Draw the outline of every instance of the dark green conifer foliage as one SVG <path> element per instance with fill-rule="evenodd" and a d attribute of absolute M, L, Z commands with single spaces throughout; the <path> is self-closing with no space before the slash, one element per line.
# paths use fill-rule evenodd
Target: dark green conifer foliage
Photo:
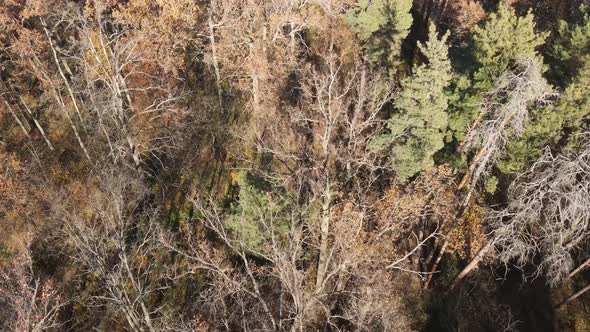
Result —
<path fill-rule="evenodd" d="M 466 75 L 457 75 L 452 79 L 449 89 L 449 106 L 448 110 L 449 118 L 449 129 L 447 134 L 446 141 L 450 143 L 454 139 L 461 141 L 465 135 L 465 131 L 470 122 L 474 120 L 478 113 L 481 100 L 481 96 L 476 93 L 473 87 L 473 81 Z"/>
<path fill-rule="evenodd" d="M 548 52 L 552 61 L 551 76 L 559 83 L 568 83 L 576 76 L 578 69 L 583 66 L 582 59 L 585 55 L 590 54 L 590 16 L 588 12 L 588 8 L 582 5 L 580 8 L 581 19 L 579 23 L 574 25 L 569 25 L 566 21 L 560 20 L 557 32 L 557 36 L 555 42 Z"/>
<path fill-rule="evenodd" d="M 473 54 L 475 62 L 479 65 L 472 78 L 466 75 L 460 76 L 453 81 L 449 109 L 449 135 L 447 140 L 451 141 L 453 137 L 460 142 L 465 132 L 467 125 L 476 119 L 479 113 L 479 107 L 485 94 L 493 87 L 495 80 L 508 70 L 520 60 L 527 58 L 535 59 L 542 69 L 543 60 L 536 49 L 543 44 L 548 34 L 536 32 L 533 14 L 529 11 L 527 15 L 521 17 L 517 16 L 514 9 L 501 1 L 496 12 L 490 14 L 482 26 L 476 28 L 473 37 Z"/>
<path fill-rule="evenodd" d="M 555 105 L 551 105 L 537 110 L 533 115 L 531 121 L 522 138 L 508 145 L 507 158 L 498 164 L 500 170 L 506 173 L 511 173 L 521 171 L 527 163 L 542 156 L 544 146 L 554 147 L 575 145 L 577 136 L 587 127 L 590 114 L 590 55 L 581 58 L 582 66 L 573 82 L 564 91 Z"/>
<path fill-rule="evenodd" d="M 285 217 L 285 212 L 286 204 L 279 199 L 271 198 L 271 192 L 263 190 L 264 185 L 260 185 L 256 179 L 245 172 L 240 172 L 236 180 L 239 187 L 239 200 L 232 205 L 230 212 L 225 222 L 227 227 L 235 238 L 241 241 L 250 250 L 254 252 L 259 252 L 263 251 L 263 244 L 271 235 L 272 231 L 278 236 L 285 234 L 288 230 L 288 221 Z"/>
<path fill-rule="evenodd" d="M 419 43 L 418 46 L 427 62 L 415 67 L 412 75 L 402 81 L 402 91 L 395 103 L 396 112 L 386 122 L 387 133 L 380 136 L 373 141 L 374 146 L 387 149 L 390 156 L 391 163 L 400 179 L 405 181 L 420 171 L 434 165 L 432 156 L 444 146 L 445 131 L 448 125 L 447 108 L 448 98 L 444 91 L 453 76 L 448 55 L 448 48 L 446 44 L 448 33 L 439 39 L 434 24 L 430 24 L 428 40 L 425 44 Z"/>
<path fill-rule="evenodd" d="M 548 34 L 535 32 L 534 16 L 530 10 L 526 16 L 518 17 L 513 8 L 501 1 L 496 13 L 491 13 L 483 26 L 476 28 L 474 38 L 474 56 L 481 67 L 476 73 L 474 78 L 479 88 L 485 90 L 489 89 L 495 80 L 519 60 L 526 58 L 534 58 L 542 65 L 542 59 L 535 49 L 543 44 Z"/>
<path fill-rule="evenodd" d="M 575 145 L 576 134 L 581 132 L 587 125 L 588 117 L 590 113 L 590 86 L 590 18 L 586 7 L 580 6 L 581 19 L 578 24 L 568 24 L 564 21 L 559 21 L 558 35 L 549 52 L 552 66 L 550 73 L 554 80 L 559 84 L 567 85 L 556 104 L 541 108 L 534 112 L 530 123 L 522 138 L 511 143 L 508 147 L 507 159 L 501 161 L 498 166 L 502 172 L 509 173 L 519 172 L 531 161 L 541 156 L 544 147 L 561 148 Z"/>
<path fill-rule="evenodd" d="M 355 8 L 351 9 L 346 15 L 346 20 L 357 34 L 359 38 L 364 44 L 365 52 L 368 59 L 372 64 L 384 66 L 389 69 L 391 74 L 395 74 L 395 67 L 401 63 L 401 47 L 402 43 L 407 36 L 413 21 L 410 11 L 412 4 L 412 0 L 360 0 Z"/>

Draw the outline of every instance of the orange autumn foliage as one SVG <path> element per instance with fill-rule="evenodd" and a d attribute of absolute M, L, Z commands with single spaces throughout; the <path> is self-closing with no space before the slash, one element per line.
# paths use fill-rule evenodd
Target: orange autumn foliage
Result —
<path fill-rule="evenodd" d="M 445 165 L 441 165 L 421 174 L 415 181 L 403 187 L 396 186 L 392 186 L 377 205 L 376 210 L 376 222 L 379 228 L 383 229 L 390 228 L 395 231 L 399 232 L 420 221 L 420 217 L 426 217 L 431 224 L 444 225 L 446 221 L 451 220 L 459 204 L 458 198 L 455 193 L 456 191 L 456 186 L 453 181 L 451 168 Z"/>
<path fill-rule="evenodd" d="M 449 236 L 448 252 L 456 255 L 463 259 L 470 259 L 474 257 L 479 250 L 485 243 L 486 237 L 484 233 L 482 225 L 485 214 L 485 208 L 473 202 L 469 207 L 454 230 Z"/>

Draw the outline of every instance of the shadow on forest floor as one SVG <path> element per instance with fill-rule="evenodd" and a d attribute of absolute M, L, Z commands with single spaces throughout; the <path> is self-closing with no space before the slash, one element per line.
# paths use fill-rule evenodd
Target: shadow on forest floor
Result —
<path fill-rule="evenodd" d="M 538 332 L 556 332 L 556 316 L 551 298 L 551 290 L 546 284 L 545 280 L 540 278 L 523 283 L 521 271 L 512 271 L 507 274 L 504 281 L 498 280 L 488 271 L 480 270 L 480 274 L 468 281 L 459 289 L 439 301 L 434 300 L 429 309 L 429 318 L 423 332 L 486 331 L 492 332 L 501 331 Z"/>

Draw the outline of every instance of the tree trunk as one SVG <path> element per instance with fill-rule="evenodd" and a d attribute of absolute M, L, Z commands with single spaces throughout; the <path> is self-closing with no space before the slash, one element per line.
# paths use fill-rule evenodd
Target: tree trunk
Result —
<path fill-rule="evenodd" d="M 443 256 L 445 252 L 449 242 L 449 236 L 455 229 L 468 206 L 474 190 L 472 186 L 469 190 L 454 219 L 450 229 L 449 230 L 446 235 L 440 250 L 427 276 L 424 284 L 422 289 L 427 289 L 432 279 L 432 277 L 438 267 Z"/>
<path fill-rule="evenodd" d="M 72 101 L 72 103 L 80 121 L 83 124 L 81 113 L 77 103 L 77 98 L 76 98 L 67 78 L 64 73 L 58 56 L 50 33 L 44 20 L 42 20 L 42 24 L 48 40 L 49 45 L 53 55 L 53 58 L 57 67 L 59 73 L 64 82 L 64 83 Z"/>
<path fill-rule="evenodd" d="M 422 261 L 423 249 L 420 243 L 424 238 L 424 232 L 422 228 L 423 227 L 421 227 L 418 234 L 417 244 L 419 247 L 416 254 L 415 270 L 418 271 L 422 271 Z"/>
<path fill-rule="evenodd" d="M 259 82 L 257 74 L 253 71 L 251 74 L 252 84 L 253 108 L 256 114 L 260 114 L 259 109 L 260 102 L 259 89 Z"/>
<path fill-rule="evenodd" d="M 296 40 L 295 29 L 295 22 L 290 22 L 290 50 L 291 54 L 295 59 Z"/>
<path fill-rule="evenodd" d="M 84 143 L 83 142 L 75 124 L 72 118 L 69 114 L 65 103 L 58 89 L 52 84 L 53 93 L 56 99 L 61 106 L 62 110 L 68 121 L 83 152 L 85 157 L 90 161 L 92 161 Z M 80 120 L 82 120 L 82 118 L 77 105 L 75 97 L 68 82 L 62 69 L 58 59 L 56 50 L 55 50 L 51 36 L 46 24 L 43 20 L 42 24 L 48 39 L 53 55 L 56 65 L 61 76 L 65 83 L 73 104 Z"/>
<path fill-rule="evenodd" d="M 215 38 L 214 31 L 214 27 L 212 19 L 210 14 L 208 17 L 209 37 L 211 48 L 212 63 L 214 68 L 218 98 L 219 105 L 221 110 L 223 110 L 222 105 L 222 101 L 221 80 L 219 66 L 217 56 L 217 51 Z"/>
<path fill-rule="evenodd" d="M 586 267 L 590 265 L 590 258 L 580 265 L 574 270 L 569 274 L 567 279 L 570 279 L 579 272 L 583 270 Z"/>
<path fill-rule="evenodd" d="M 473 173 L 479 162 L 483 156 L 486 150 L 485 146 L 484 148 L 480 149 L 480 150 L 474 158 L 472 162 L 469 167 L 468 171 L 466 172 L 458 186 L 458 189 L 462 189 L 467 183 L 471 177 Z"/>
<path fill-rule="evenodd" d="M 9 111 L 12 115 L 19 126 L 23 132 L 27 137 L 29 140 L 31 139 L 28 131 L 24 126 L 22 122 L 19 118 L 17 114 L 16 114 L 6 100 L 4 102 L 8 108 Z"/>
<path fill-rule="evenodd" d="M 451 289 L 455 288 L 467 275 L 471 271 L 476 268 L 478 264 L 485 256 L 490 249 L 493 248 L 493 240 L 490 240 L 480 249 L 476 255 L 464 269 L 456 276 L 451 285 L 450 288 Z"/>
<path fill-rule="evenodd" d="M 67 119 L 72 129 L 79 144 L 79 145 L 83 151 L 85 157 L 91 162 L 92 162 L 92 160 L 88 152 L 74 123 L 66 108 L 65 104 L 59 95 L 58 97 L 60 100 L 63 112 Z"/>
<path fill-rule="evenodd" d="M 44 140 L 48 146 L 51 151 L 55 151 L 51 143 L 45 133 L 45 132 L 39 123 L 30 109 L 26 104 L 23 99 L 22 96 L 19 96 L 21 102 L 24 106 L 28 113 L 34 121 L 35 125 L 41 134 Z"/>
<path fill-rule="evenodd" d="M 474 177 L 474 171 L 484 156 L 493 145 L 488 141 L 478 152 L 471 163 L 467 172 L 462 179 L 458 187 L 459 190 L 464 187 L 470 179 L 470 178 Z M 509 115 L 504 119 L 503 119 L 499 126 L 502 131 L 504 131 L 504 129 L 512 118 L 514 117 L 514 113 Z M 476 184 L 479 179 L 479 173 L 471 183 Z M 480 121 L 479 117 L 476 121 Z M 487 160 L 484 162 L 486 163 L 489 161 Z M 496 139 L 494 142 L 498 140 Z"/>
<path fill-rule="evenodd" d="M 322 215 L 320 223 L 320 243 L 318 265 L 316 277 L 316 284 L 315 291 L 318 292 L 322 287 L 327 267 L 329 254 L 328 253 L 328 248 L 330 221 L 330 203 L 331 197 L 326 197 L 322 207 Z"/>
<path fill-rule="evenodd" d="M 579 291 L 569 297 L 554 307 L 554 309 L 556 309 L 568 304 L 569 303 L 573 301 L 587 291 L 590 290 L 590 284 L 588 284 L 588 285 Z"/>

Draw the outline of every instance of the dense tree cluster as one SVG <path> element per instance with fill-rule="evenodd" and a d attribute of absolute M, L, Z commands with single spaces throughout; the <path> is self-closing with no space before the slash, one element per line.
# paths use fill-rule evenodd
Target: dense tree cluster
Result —
<path fill-rule="evenodd" d="M 585 331 L 590 322 L 584 310 L 590 288 L 590 59 L 590 12 L 583 0 L 209 0 L 0 0 L 0 331 Z"/>

